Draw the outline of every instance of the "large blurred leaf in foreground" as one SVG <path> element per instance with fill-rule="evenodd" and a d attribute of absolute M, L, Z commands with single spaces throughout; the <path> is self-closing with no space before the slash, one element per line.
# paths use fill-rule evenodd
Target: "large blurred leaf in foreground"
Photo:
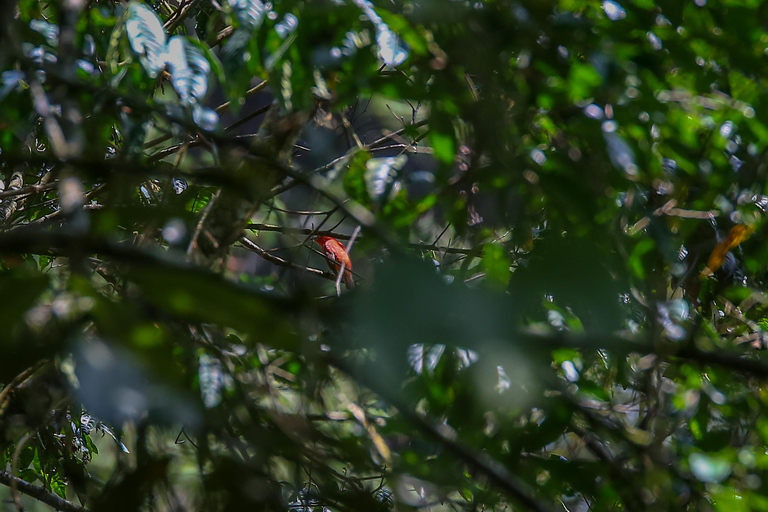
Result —
<path fill-rule="evenodd" d="M 342 306 L 342 310 L 351 309 L 354 325 L 363 329 L 366 345 L 375 347 L 398 346 L 403 347 L 413 343 L 441 343 L 457 345 L 472 343 L 479 339 L 499 338 L 509 333 L 509 328 L 513 326 L 509 313 L 512 303 L 508 296 L 470 289 L 463 286 L 447 284 L 432 265 L 415 260 L 399 259 L 385 263 L 377 269 L 375 283 L 372 288 L 364 291 Z"/>
<path fill-rule="evenodd" d="M 408 361 L 409 347 L 439 344 L 458 349 L 476 351 L 480 357 L 459 357 L 463 365 L 476 364 L 479 368 L 472 371 L 484 380 L 482 384 L 488 391 L 498 384 L 498 367 L 502 368 L 517 381 L 527 380 L 531 366 L 538 355 L 546 355 L 546 347 L 529 343 L 529 338 L 517 335 L 521 329 L 516 320 L 519 307 L 509 295 L 489 290 L 471 289 L 459 284 L 447 284 L 433 266 L 419 261 L 401 259 L 386 263 L 377 269 L 374 287 L 349 296 L 349 302 L 343 302 L 337 311 L 343 324 L 341 346 L 349 340 L 357 347 L 364 345 L 370 352 L 377 368 L 376 377 L 395 385 L 414 364 Z M 426 361 L 426 366 L 435 366 Z"/>
<path fill-rule="evenodd" d="M 93 414 L 112 424 L 120 425 L 127 421 L 140 421 L 147 413 L 150 420 L 168 424 L 182 423 L 193 429 L 198 421 L 197 413 L 191 401 L 169 387 L 164 385 L 156 378 L 150 378 L 138 362 L 126 351 L 117 350 L 98 340 L 80 342 L 74 350 L 75 367 L 79 386 L 77 393 L 84 406 Z"/>
<path fill-rule="evenodd" d="M 38 324 L 28 316 L 35 303 L 48 286 L 49 281 L 46 275 L 34 272 L 14 270 L 0 273 L 0 295 L 3 299 L 0 311 L 0 342 L 3 346 L 3 356 L 0 360 L 0 381 L 7 382 L 35 362 L 53 354 L 63 341 L 59 336 L 45 336 L 47 329 L 60 327 L 64 329 L 64 325 L 50 325 L 44 317 L 34 329 L 30 324 Z"/>
<path fill-rule="evenodd" d="M 254 290 L 228 281 L 208 272 L 189 269 L 138 267 L 131 271 L 130 276 L 154 305 L 165 313 L 181 319 L 233 328 L 250 334 L 253 341 L 258 341 L 277 348 L 295 348 L 296 338 L 289 315 L 293 303 L 287 299 Z"/>
<path fill-rule="evenodd" d="M 549 234 L 536 244 L 529 256 L 514 273 L 510 282 L 510 291 L 519 301 L 523 308 L 522 313 L 531 316 L 535 321 L 543 318 L 543 301 L 550 297 L 558 306 L 571 308 L 580 319 L 589 333 L 605 333 L 621 328 L 623 318 L 619 295 L 628 291 L 625 274 L 617 256 L 606 243 L 600 243 L 593 237 Z"/>

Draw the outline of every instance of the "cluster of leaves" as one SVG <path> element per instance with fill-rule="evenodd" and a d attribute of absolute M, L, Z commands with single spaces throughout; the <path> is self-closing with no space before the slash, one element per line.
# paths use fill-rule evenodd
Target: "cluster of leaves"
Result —
<path fill-rule="evenodd" d="M 47 3 L 23 0 L 0 5 L 0 290 L 6 299 L 0 311 L 0 480 L 19 509 L 33 499 L 63 510 L 417 510 L 768 510 L 768 439 L 765 342 L 768 323 L 766 226 L 768 118 L 762 111 L 768 8 L 758 1 L 602 0 L 277 0 Z M 314 235 L 336 236 L 350 251 L 357 288 L 343 293 L 312 241 Z"/>

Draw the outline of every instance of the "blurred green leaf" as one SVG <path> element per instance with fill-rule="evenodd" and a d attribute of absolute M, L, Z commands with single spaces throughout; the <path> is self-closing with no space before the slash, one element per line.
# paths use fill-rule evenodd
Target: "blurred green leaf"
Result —
<path fill-rule="evenodd" d="M 230 327 L 251 334 L 250 343 L 258 341 L 283 348 L 296 347 L 295 334 L 277 319 L 285 319 L 290 310 L 291 301 L 276 295 L 265 294 L 227 281 L 213 274 L 203 272 L 161 267 L 159 268 L 134 268 L 130 273 L 130 277 L 141 289 L 155 306 L 168 314 L 178 318 Z"/>
<path fill-rule="evenodd" d="M 511 275 L 510 268 L 510 261 L 503 246 L 498 244 L 486 244 L 483 246 L 482 261 L 482 267 L 486 274 L 487 279 L 496 285 L 506 287 L 509 281 Z"/>

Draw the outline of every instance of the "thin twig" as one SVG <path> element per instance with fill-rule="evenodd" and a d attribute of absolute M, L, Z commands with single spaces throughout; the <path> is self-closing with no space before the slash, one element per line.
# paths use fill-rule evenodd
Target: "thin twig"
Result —
<path fill-rule="evenodd" d="M 34 435 L 34 431 L 30 431 L 25 434 L 17 443 L 12 455 L 11 464 L 11 470 L 12 474 L 18 474 L 19 470 L 19 457 L 22 450 L 26 444 Z M 18 511 L 23 512 L 24 509 L 20 499 L 19 492 L 18 479 L 10 480 L 10 493 Z"/>
<path fill-rule="evenodd" d="M 149 149 L 172 138 L 172 133 L 167 133 L 145 143 L 144 145 L 144 149 Z M 268 80 L 264 80 L 244 93 L 246 97 L 259 92 L 266 88 L 268 85 Z M 232 102 L 228 101 L 213 109 L 219 114 L 229 108 Z M 192 142 L 195 141 L 196 137 L 192 137 L 188 142 Z"/>
<path fill-rule="evenodd" d="M 391 133 L 386 134 L 375 141 L 362 147 L 362 149 L 372 150 L 378 147 L 409 129 L 413 129 L 418 128 L 427 124 L 427 121 L 423 120 L 409 126 L 397 130 Z M 323 172 L 334 167 L 338 163 L 347 159 L 352 155 L 351 151 L 358 151 L 359 149 L 356 145 L 352 150 L 322 166 L 317 168 L 312 171 L 312 174 Z"/>
<path fill-rule="evenodd" d="M 330 210 L 324 210 L 320 211 L 316 210 L 291 210 L 275 206 L 274 204 L 270 204 L 268 209 L 272 210 L 293 215 L 314 216 L 327 215 Z"/>
<path fill-rule="evenodd" d="M 197 247 L 197 241 L 203 229 L 204 224 L 207 217 L 213 205 L 218 197 L 219 193 L 218 191 L 215 195 L 213 195 L 206 205 L 197 224 L 194 232 L 190 240 L 186 253 L 188 256 L 192 254 L 193 250 Z"/>
<path fill-rule="evenodd" d="M 0 416 L 2 413 L 5 408 L 4 404 L 9 394 L 31 375 L 39 369 L 46 361 L 39 361 L 37 364 L 25 370 L 12 379 L 9 383 L 5 385 L 0 393 Z"/>
<path fill-rule="evenodd" d="M 52 219 L 57 217 L 62 214 L 62 210 L 60 209 L 45 215 L 27 223 L 27 225 L 38 225 L 43 224 Z M 106 187 L 105 183 L 98 185 L 85 194 L 84 199 L 88 200 L 100 192 Z M 86 204 L 82 206 L 84 210 L 100 209 L 103 206 L 94 204 Z M 52 184 L 57 185 L 57 182 Z"/>
<path fill-rule="evenodd" d="M 246 97 L 259 92 L 266 88 L 268 85 L 268 80 L 263 80 L 263 81 L 247 91 L 246 91 L 245 95 Z M 230 100 L 213 109 L 218 113 L 220 113 L 227 109 L 231 104 Z"/>
<path fill-rule="evenodd" d="M 346 268 L 346 260 L 342 260 L 340 269 L 336 278 L 335 285 L 337 296 L 340 296 L 341 294 L 340 284 L 345 272 Z M 350 254 L 351 248 L 360 232 L 361 228 L 358 225 L 353 232 L 347 244 L 345 249 L 347 254 Z"/>
<path fill-rule="evenodd" d="M 245 228 L 249 230 L 278 232 L 288 234 L 293 234 L 327 236 L 331 236 L 340 240 L 349 240 L 351 235 L 336 233 L 331 230 L 321 230 L 305 228 L 299 228 L 259 223 L 250 223 Z M 472 251 L 468 249 L 445 246 L 440 246 L 432 244 L 414 243 L 409 243 L 408 247 L 415 249 L 429 251 L 434 251 L 452 254 L 459 254 L 466 255 L 471 253 Z"/>
<path fill-rule="evenodd" d="M 199 135 L 181 143 L 166 147 L 160 150 L 148 157 L 148 161 L 153 163 L 181 150 L 184 147 L 190 148 L 197 147 L 201 145 L 207 145 L 205 140 Z M 229 132 L 256 117 L 265 113 L 270 107 L 270 105 L 266 105 L 225 127 L 224 131 Z M 235 139 L 252 138 L 257 135 L 242 135 L 234 137 Z"/>
<path fill-rule="evenodd" d="M 229 132 L 246 123 L 254 118 L 259 116 L 267 112 L 271 106 L 271 103 L 257 109 L 253 112 L 244 116 L 225 128 L 224 132 Z"/>
<path fill-rule="evenodd" d="M 274 255 L 266 251 L 243 235 L 240 240 L 243 245 L 260 256 L 267 261 L 276 265 L 303 271 L 334 281 L 336 276 L 330 272 L 326 272 L 316 268 L 300 265 Z"/>
<path fill-rule="evenodd" d="M 234 27 L 230 25 L 221 30 L 217 35 L 215 42 L 213 46 L 215 46 L 219 44 L 225 39 L 231 35 L 234 31 Z"/>

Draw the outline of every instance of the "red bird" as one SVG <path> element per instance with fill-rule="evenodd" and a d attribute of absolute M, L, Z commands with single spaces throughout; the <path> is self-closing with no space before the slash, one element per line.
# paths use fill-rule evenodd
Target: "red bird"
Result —
<path fill-rule="evenodd" d="M 326 261 L 330 269 L 337 274 L 341 269 L 342 263 L 345 268 L 343 280 L 348 289 L 354 286 L 354 283 L 351 271 L 352 266 L 350 258 L 343 244 L 333 237 L 325 236 L 317 236 L 314 241 L 319 244 L 322 249 L 323 253 L 326 257 Z"/>

